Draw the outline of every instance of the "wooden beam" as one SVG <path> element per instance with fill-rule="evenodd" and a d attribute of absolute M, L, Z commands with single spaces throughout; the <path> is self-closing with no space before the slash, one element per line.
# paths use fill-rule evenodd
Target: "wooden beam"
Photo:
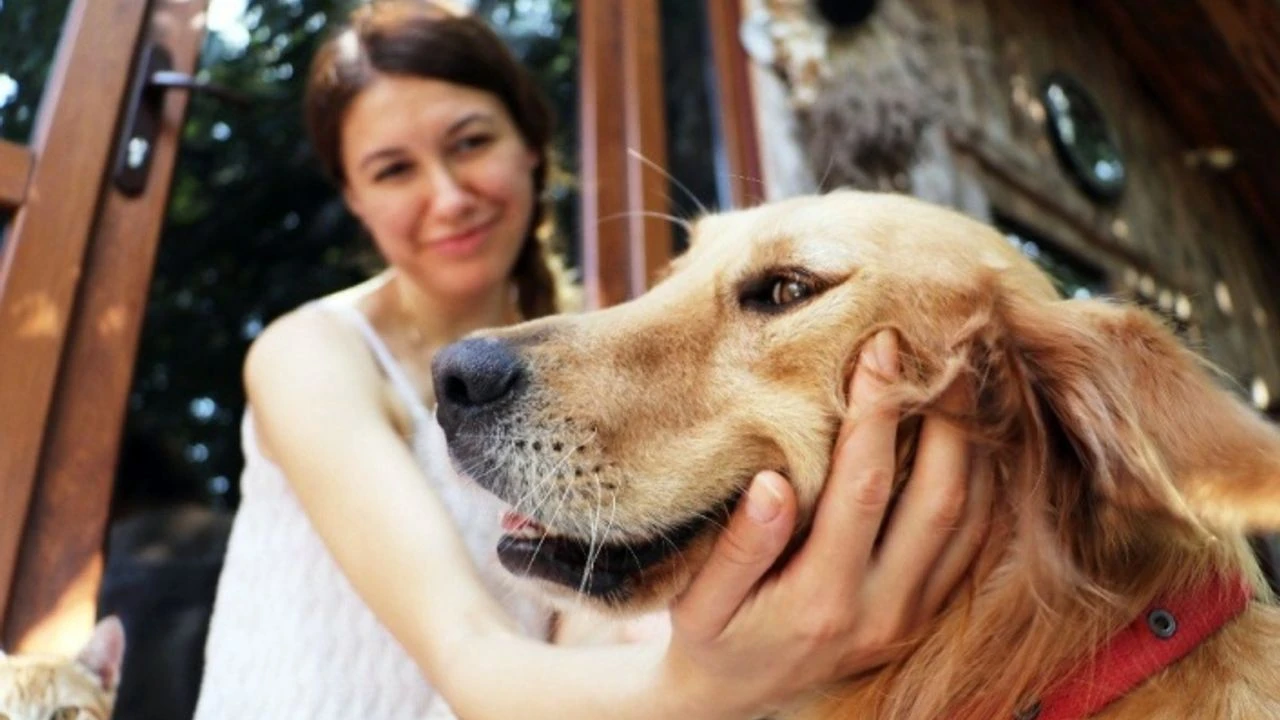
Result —
<path fill-rule="evenodd" d="M 1274 126 L 1280 126 L 1280 4 L 1274 0 L 1198 0 L 1198 5 L 1207 16 L 1252 92 L 1261 102 Z"/>
<path fill-rule="evenodd" d="M 152 153 L 151 173 L 142 195 L 130 198 L 109 187 L 86 257 L 79 299 L 69 327 L 60 377 L 50 413 L 42 460 L 24 534 L 5 630 L 4 646 L 18 651 L 71 652 L 91 632 L 103 567 L 103 548 L 114 484 L 117 457 L 150 283 L 189 96 L 188 92 L 168 92 Z M 204 31 L 205 0 L 159 1 L 152 18 L 153 36 L 171 52 L 175 70 L 194 73 Z M 64 637 L 75 642 L 65 646 Z"/>
<path fill-rule="evenodd" d="M 627 206 L 626 118 L 624 112 L 623 15 L 619 0 L 594 0 L 579 7 L 580 77 L 581 209 L 582 269 L 588 307 L 597 308 L 616 304 L 629 298 L 629 264 L 628 229 L 625 221 Z"/>
<path fill-rule="evenodd" d="M 742 0 L 705 0 L 708 27 L 710 32 L 716 82 L 716 97 L 714 101 L 718 110 L 720 130 L 730 184 L 732 201 L 735 207 L 745 207 L 763 200 L 763 174 L 749 70 L 750 61 L 739 39 L 739 29 L 742 23 Z"/>
<path fill-rule="evenodd" d="M 0 208 L 16 208 L 23 204 L 27 194 L 27 188 L 34 159 L 31 151 L 26 146 L 6 141 L 0 140 Z"/>
<path fill-rule="evenodd" d="M 625 0 L 622 8 L 623 54 L 626 120 L 627 218 L 630 253 L 629 292 L 634 298 L 647 290 L 670 261 L 673 249 L 670 223 L 652 213 L 668 213 L 670 209 L 667 151 L 661 25 L 659 0 Z"/>
<path fill-rule="evenodd" d="M 1280 195 L 1280 175 L 1274 172 L 1275 147 L 1280 147 L 1280 121 L 1274 87 L 1277 67 L 1270 67 L 1280 52 L 1280 7 L 1273 2 L 1202 0 L 1185 3 L 1171 3 L 1160 0 L 1084 0 L 1083 8 L 1097 15 L 1115 40 L 1116 46 L 1151 90 L 1156 101 L 1168 112 L 1172 124 L 1187 140 L 1188 148 L 1225 146 L 1234 150 L 1236 166 L 1220 175 L 1257 227 L 1260 249 L 1271 257 L 1280 257 L 1280 205 L 1273 200 Z"/>
<path fill-rule="evenodd" d="M 75 0 L 69 9 L 59 48 L 38 115 L 32 146 L 35 157 L 24 203 L 14 217 L 0 271 L 0 435 L 0 503 L 5 519 L 0 530 L 0 614 L 7 609 L 45 432 L 50 404 L 81 273 L 82 262 L 114 141 L 115 117 L 123 101 L 148 4 L 134 0 Z"/>
<path fill-rule="evenodd" d="M 596 0 L 582 4 L 579 11 L 581 59 L 580 91 L 583 275 L 589 307 L 606 307 L 642 294 L 667 264 L 673 251 L 669 224 L 651 214 L 669 212 L 666 158 L 665 100 L 663 94 L 660 13 L 659 0 Z"/>
<path fill-rule="evenodd" d="M 1280 131 L 1280 3 L 1275 0 L 1236 0 L 1230 3 L 1219 0 L 1199 0 L 1198 5 L 1208 17 L 1222 44 L 1235 60 L 1240 73 L 1266 112 L 1270 127 Z M 1268 250 L 1274 262 L 1264 263 L 1262 269 L 1273 285 L 1280 282 L 1280 223 L 1280 212 L 1276 212 L 1274 200 L 1280 184 L 1275 178 L 1274 160 L 1266 160 L 1255 156 L 1248 159 L 1250 177 L 1233 177 L 1233 185 L 1237 195 L 1245 199 L 1245 204 L 1255 210 L 1263 206 L 1272 211 L 1269 222 L 1260 229 L 1259 244 Z M 1269 158 L 1276 158 L 1274 144 Z M 1271 138 L 1280 137 L 1280 132 L 1275 132 Z"/>

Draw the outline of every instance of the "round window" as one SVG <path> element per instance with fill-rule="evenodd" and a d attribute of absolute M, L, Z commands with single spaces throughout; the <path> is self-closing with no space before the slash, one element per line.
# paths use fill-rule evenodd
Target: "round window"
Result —
<path fill-rule="evenodd" d="M 1122 193 L 1126 179 L 1126 170 L 1114 133 L 1094 100 L 1081 84 L 1066 75 L 1054 74 L 1045 83 L 1042 98 L 1045 107 L 1048 130 L 1059 158 L 1069 173 L 1087 194 L 1098 200 L 1109 201 L 1117 199 Z"/>

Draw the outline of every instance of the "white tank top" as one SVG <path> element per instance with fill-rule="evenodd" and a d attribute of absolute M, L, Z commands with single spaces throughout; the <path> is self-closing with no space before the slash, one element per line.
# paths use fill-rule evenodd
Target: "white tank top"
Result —
<path fill-rule="evenodd" d="M 281 470 L 259 452 L 251 413 L 246 411 L 242 425 L 242 444 L 246 463 L 241 479 L 241 501 L 230 536 L 207 637 L 203 680 L 195 720 L 278 720 L 289 717 L 316 720 L 453 718 L 452 712 L 424 678 L 415 663 L 355 593 L 307 519 Z M 442 430 L 378 334 L 359 310 L 334 302 L 322 302 L 315 305 L 336 313 L 359 328 L 382 370 L 413 417 L 412 449 L 425 475 L 449 510 L 486 585 L 528 636 L 546 638 L 550 613 L 512 590 L 495 555 L 502 509 L 497 499 L 458 479 L 449 462 Z"/>

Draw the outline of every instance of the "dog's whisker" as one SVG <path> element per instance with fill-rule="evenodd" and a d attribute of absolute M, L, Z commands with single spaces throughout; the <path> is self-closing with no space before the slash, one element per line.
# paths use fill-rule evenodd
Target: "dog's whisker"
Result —
<path fill-rule="evenodd" d="M 527 575 L 531 573 L 533 565 L 537 558 L 545 542 L 547 535 L 540 536 L 533 550 L 530 554 L 529 560 L 525 566 L 524 573 Z"/>
<path fill-rule="evenodd" d="M 635 217 L 651 217 L 666 220 L 682 228 L 688 233 L 692 233 L 692 223 L 687 220 L 671 214 L 659 211 L 652 211 L 635 210 L 611 214 L 602 218 L 597 222 L 600 224 L 617 219 Z"/>
<path fill-rule="evenodd" d="M 602 486 L 597 475 L 593 476 L 596 486 L 596 492 L 595 513 L 593 514 L 587 558 L 584 564 L 582 577 L 578 593 L 585 594 L 590 585 L 591 573 L 602 545 L 597 543 L 597 533 L 599 526 L 599 517 L 601 506 L 601 496 Z"/>
<path fill-rule="evenodd" d="M 675 542 L 665 533 L 660 533 L 659 538 L 673 550 L 669 557 L 677 559 L 686 571 L 690 569 L 683 550 L 679 544 Z"/>
<path fill-rule="evenodd" d="M 560 460 L 549 470 L 545 473 L 537 474 L 538 480 L 534 485 L 544 485 L 549 487 L 554 485 L 551 478 L 559 469 L 567 464 L 571 456 L 589 445 L 596 438 L 597 434 L 594 430 L 587 439 L 571 448 L 563 454 Z M 545 497 L 549 498 L 549 494 Z"/>
<path fill-rule="evenodd" d="M 680 205 L 676 198 L 672 196 L 670 192 L 663 192 L 662 195 L 668 207 L 672 208 L 674 214 L 680 217 L 686 217 L 690 215 L 686 208 Z"/>
<path fill-rule="evenodd" d="M 603 547 L 603 540 L 611 535 L 615 525 L 617 506 L 617 498 L 616 493 L 610 493 L 611 506 L 611 510 L 608 522 L 604 530 L 601 534 L 602 541 L 599 548 L 593 553 L 589 553 L 587 565 L 588 571 L 594 568 L 594 565 L 599 556 L 599 552 Z M 598 525 L 599 514 L 602 504 L 603 485 L 597 476 L 593 476 L 596 484 L 597 494 L 597 509 L 596 522 Z M 595 531 L 593 527 L 593 544 L 595 537 Z"/>
<path fill-rule="evenodd" d="M 560 513 L 566 505 L 566 501 L 572 490 L 572 485 L 569 483 L 565 483 L 560 494 L 559 502 L 554 512 L 549 520 L 546 524 L 547 527 L 555 527 L 556 521 L 559 517 Z M 526 568 L 526 573 L 531 571 L 533 563 L 544 544 L 548 535 L 545 534 L 540 537 L 530 558 L 529 564 Z M 544 476 L 548 485 L 553 485 L 550 481 L 551 475 L 549 474 Z"/>
<path fill-rule="evenodd" d="M 722 522 L 718 514 L 714 514 L 710 511 L 701 511 L 694 516 L 706 522 L 708 526 L 718 531 L 724 531 L 728 529 L 727 524 Z"/>
<path fill-rule="evenodd" d="M 630 544 L 625 543 L 621 546 L 625 548 L 635 562 L 637 567 L 643 566 L 643 563 L 633 548 Z"/>
<path fill-rule="evenodd" d="M 533 482 L 529 483 L 529 491 L 527 498 L 532 501 L 526 512 L 523 504 L 515 505 L 517 512 L 532 517 L 536 517 L 552 498 L 555 490 L 545 477 L 539 476 Z"/>
<path fill-rule="evenodd" d="M 735 174 L 729 173 L 728 177 L 747 181 L 748 182 L 756 183 L 759 187 L 760 192 L 753 198 L 748 198 L 748 201 L 754 204 L 759 204 L 765 202 L 765 197 L 763 196 L 764 182 L 762 179 L 750 176 L 739 174 Z"/>
<path fill-rule="evenodd" d="M 597 541 L 599 504 L 598 501 L 596 505 L 597 511 L 592 520 L 587 556 L 583 566 L 583 571 L 579 587 L 579 593 L 585 594 L 590 586 L 591 573 L 598 556 L 601 546 Z"/>
<path fill-rule="evenodd" d="M 457 463 L 456 469 L 461 475 L 471 478 L 474 482 L 482 483 L 488 479 L 488 474 L 497 470 L 498 468 L 497 464 L 492 461 L 486 460 L 484 463 L 472 462 Z"/>
<path fill-rule="evenodd" d="M 566 465 L 573 454 L 581 450 L 592 442 L 597 435 L 594 431 L 587 439 L 565 452 L 557 462 L 545 473 L 530 473 L 536 480 L 527 484 L 526 489 L 512 505 L 517 513 L 536 517 L 537 512 L 549 498 L 550 494 L 544 496 L 540 499 L 535 499 L 534 503 L 528 512 L 524 511 L 525 503 L 543 487 L 552 485 L 550 478 L 562 467 Z"/>
<path fill-rule="evenodd" d="M 665 169 L 644 156 L 641 152 L 633 148 L 628 148 L 628 154 L 658 172 L 672 183 L 676 187 L 687 195 L 696 205 L 702 214 L 706 214 L 710 211 L 685 184 L 681 182 L 673 175 Z"/>
<path fill-rule="evenodd" d="M 538 516 L 542 511 L 552 500 L 555 495 L 554 486 L 545 475 L 535 475 L 533 481 L 529 483 L 530 489 L 530 496 L 533 502 L 529 509 L 529 513 L 523 513 L 532 516 Z"/>
<path fill-rule="evenodd" d="M 540 513 L 555 496 L 555 484 L 552 480 L 551 474 L 540 471 L 534 471 L 530 473 L 534 479 L 532 486 L 541 490 L 542 494 L 534 509 L 536 514 Z"/>
<path fill-rule="evenodd" d="M 612 534 L 615 526 L 617 507 L 617 496 L 616 493 L 610 495 L 611 505 L 611 510 L 608 524 L 606 528 L 606 534 Z"/>
<path fill-rule="evenodd" d="M 537 497 L 538 493 L 544 487 L 545 483 L 539 477 L 532 482 L 526 483 L 524 490 L 514 503 L 512 503 L 514 510 L 518 513 L 531 516 L 535 514 L 537 509 L 545 502 L 545 495 L 541 498 Z M 532 500 L 532 504 L 529 508 L 529 512 L 525 512 L 526 503 Z"/>
<path fill-rule="evenodd" d="M 817 186 L 817 190 L 820 192 L 826 192 L 826 183 L 834 166 L 836 155 L 833 154 L 829 156 L 827 166 Z"/>

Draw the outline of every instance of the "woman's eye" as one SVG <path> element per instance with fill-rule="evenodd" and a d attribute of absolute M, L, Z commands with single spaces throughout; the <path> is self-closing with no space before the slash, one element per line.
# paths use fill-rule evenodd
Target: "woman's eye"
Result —
<path fill-rule="evenodd" d="M 374 174 L 373 178 L 375 182 L 395 177 L 404 173 L 410 168 L 408 162 L 396 162 L 387 165 L 381 168 Z"/>
<path fill-rule="evenodd" d="M 779 278 L 773 282 L 770 295 L 770 301 L 774 306 L 783 307 L 804 300 L 813 294 L 813 288 L 806 282 L 793 278 Z"/>
<path fill-rule="evenodd" d="M 484 147 L 492 141 L 492 136 L 487 134 L 478 134 L 460 138 L 454 145 L 454 149 L 459 152 L 466 152 Z"/>

